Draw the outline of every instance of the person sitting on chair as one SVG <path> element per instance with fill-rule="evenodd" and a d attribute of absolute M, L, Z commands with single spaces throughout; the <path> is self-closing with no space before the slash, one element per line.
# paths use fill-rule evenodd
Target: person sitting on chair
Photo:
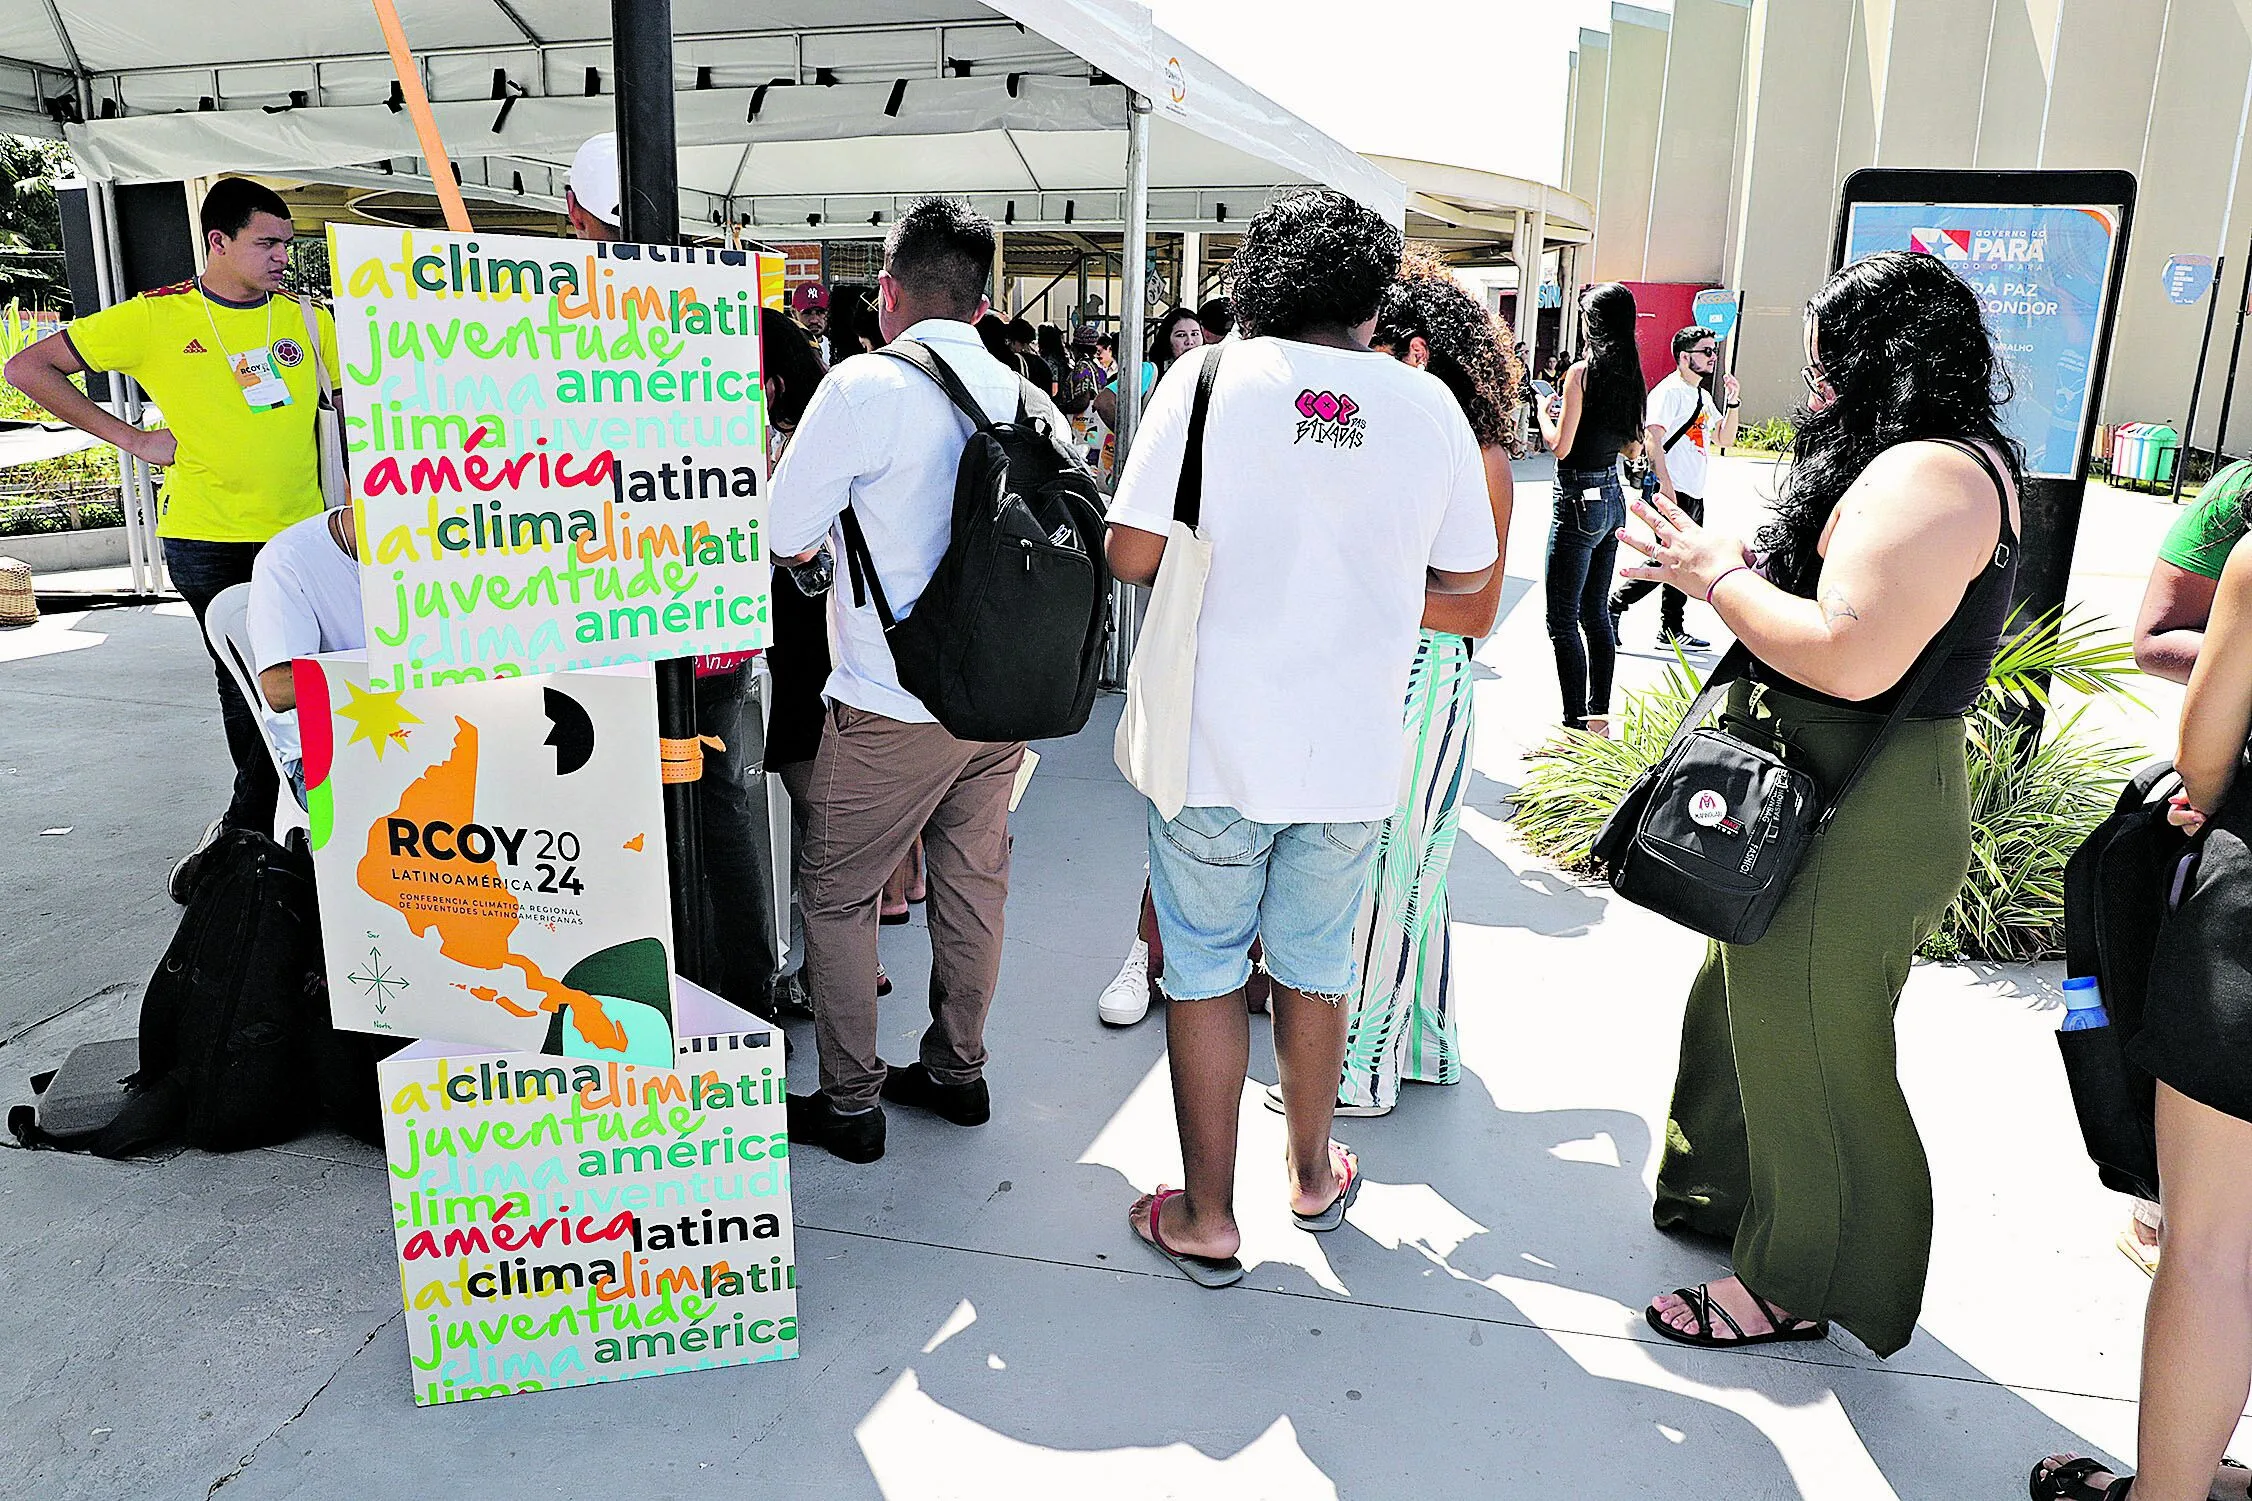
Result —
<path fill-rule="evenodd" d="M 271 713 L 270 732 L 301 802 L 303 794 L 293 663 L 296 657 L 366 648 L 366 632 L 353 513 L 346 505 L 286 527 L 260 549 L 253 564 L 246 624 L 258 689 Z"/>

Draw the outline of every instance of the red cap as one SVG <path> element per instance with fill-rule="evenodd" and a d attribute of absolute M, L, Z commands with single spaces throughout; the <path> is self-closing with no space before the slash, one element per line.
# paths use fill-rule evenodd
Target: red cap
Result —
<path fill-rule="evenodd" d="M 828 297 L 825 289 L 820 283 L 805 283 L 796 288 L 791 297 L 791 305 L 795 310 L 827 309 Z"/>

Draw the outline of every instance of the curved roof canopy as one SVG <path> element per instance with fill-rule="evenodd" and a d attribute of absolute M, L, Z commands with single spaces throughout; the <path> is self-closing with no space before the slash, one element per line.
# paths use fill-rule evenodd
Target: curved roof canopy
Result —
<path fill-rule="evenodd" d="M 676 0 L 673 18 L 683 224 L 737 223 L 803 238 L 870 229 L 919 192 L 966 193 L 996 219 L 1031 228 L 1122 224 L 1128 89 L 1152 99 L 1150 222 L 1158 227 L 1213 228 L 1246 220 L 1273 186 L 1310 182 L 1334 185 L 1399 223 L 1406 197 L 1399 182 L 1168 36 L 1134 0 L 773 0 L 750 8 L 730 0 Z M 180 0 L 46 0 L 0 7 L 0 125 L 64 136 L 87 177 L 121 182 L 170 180 L 237 170 L 372 184 L 427 176 L 367 0 L 292 0 L 231 31 Z M 615 120 L 606 0 L 398 0 L 443 136 L 472 196 L 554 205 L 576 146 Z"/>

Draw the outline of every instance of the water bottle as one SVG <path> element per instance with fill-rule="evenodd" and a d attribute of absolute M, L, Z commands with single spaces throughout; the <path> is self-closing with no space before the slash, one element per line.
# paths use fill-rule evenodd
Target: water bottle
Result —
<path fill-rule="evenodd" d="M 2060 1025 L 2059 1031 L 2074 1031 L 2101 1028 L 2109 1025 L 2098 981 L 2094 976 L 2070 977 L 2062 983 L 2067 1013 Z"/>

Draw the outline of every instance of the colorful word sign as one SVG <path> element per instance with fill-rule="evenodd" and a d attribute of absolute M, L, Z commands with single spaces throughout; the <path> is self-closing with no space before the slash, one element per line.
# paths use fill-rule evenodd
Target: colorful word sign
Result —
<path fill-rule="evenodd" d="M 370 656 L 375 681 L 393 689 L 758 648 L 767 642 L 769 564 L 763 552 L 767 429 L 758 332 L 765 258 L 744 250 L 595 243 L 332 225 L 330 249 Z"/>
<path fill-rule="evenodd" d="M 295 668 L 310 826 L 333 1019 L 340 1028 L 595 1060 L 667 1065 L 673 1042 L 666 845 L 657 754 L 653 669 L 643 666 L 423 689 L 380 688 L 354 655 L 299 659 Z"/>
<path fill-rule="evenodd" d="M 379 1066 L 387 1164 L 415 1403 L 423 1406 L 657 1374 L 792 1358 L 797 1354 L 794 1237 L 790 1205 L 783 1049 L 778 1033 L 682 982 L 686 1026 L 706 1024 L 696 1013 L 716 1006 L 728 1031 L 685 1036 L 671 1067 L 565 1060 L 528 1053 L 475 1053 L 425 1042 Z"/>

